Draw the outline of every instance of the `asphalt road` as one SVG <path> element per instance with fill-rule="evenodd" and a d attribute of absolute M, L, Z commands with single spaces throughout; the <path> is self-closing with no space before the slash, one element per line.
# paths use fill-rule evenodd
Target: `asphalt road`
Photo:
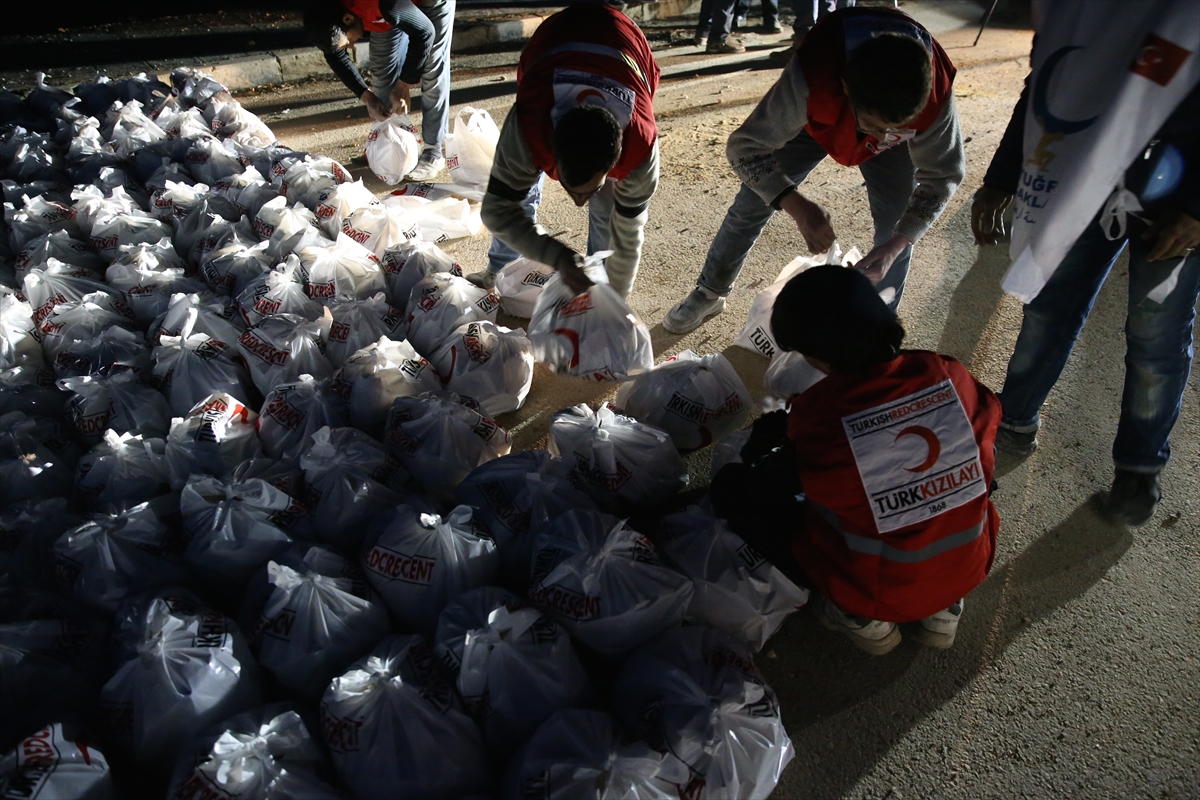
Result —
<path fill-rule="evenodd" d="M 1164 501 L 1152 523 L 1134 532 L 1108 523 L 1098 514 L 1095 498 L 1111 481 L 1111 449 L 1123 376 L 1123 324 L 1127 285 L 1122 262 L 1104 289 L 1070 362 L 1045 407 L 1041 449 L 1024 463 L 1003 462 L 997 501 L 1003 520 L 996 563 L 989 578 L 969 597 L 956 645 L 943 653 L 906 641 L 888 656 L 873 659 L 817 625 L 807 610 L 794 615 L 757 659 L 780 698 L 797 757 L 785 772 L 775 798 L 1200 798 L 1200 611 L 1197 600 L 1200 465 L 1198 381 L 1192 378 L 1173 440 L 1174 456 L 1163 476 Z M 658 95 L 663 170 L 632 305 L 650 325 L 658 358 L 683 350 L 727 353 L 757 398 L 766 360 L 731 346 L 755 293 L 804 247 L 782 214 L 771 222 L 752 253 L 725 313 L 685 337 L 668 336 L 659 324 L 667 309 L 689 291 L 710 242 L 738 185 L 723 156 L 725 140 L 778 75 L 762 56 L 779 37 L 747 42 L 764 49 L 758 56 L 712 61 L 685 46 L 659 51 L 667 78 Z M 1008 247 L 976 248 L 968 228 L 968 204 L 1005 126 L 1025 73 L 1031 33 L 990 29 L 976 49 L 969 20 L 954 19 L 955 3 L 908 3 L 933 29 L 959 68 L 955 89 L 967 144 L 969 176 L 940 221 L 917 247 L 901 312 L 910 345 L 955 355 L 997 391 L 1020 323 L 1020 304 L 999 289 Z M 337 83 L 320 81 L 240 97 L 290 146 L 347 160 L 362 149 L 369 123 L 364 110 Z M 544 445 L 548 414 L 571 404 L 605 400 L 613 389 L 539 372 L 525 408 L 502 419 L 524 448 Z M 870 242 L 870 220 L 860 174 L 826 161 L 811 176 L 804 190 L 830 209 L 842 244 L 864 246 Z M 500 122 L 511 106 L 515 56 L 502 54 L 455 61 L 453 102 L 486 108 Z M 554 184 L 547 190 L 540 221 L 582 248 L 587 220 Z M 467 270 L 482 268 L 489 237 L 483 235 L 445 245 Z M 709 455 L 703 451 L 688 458 L 694 487 L 708 481 Z M 366 175 L 375 191 L 387 188 Z"/>

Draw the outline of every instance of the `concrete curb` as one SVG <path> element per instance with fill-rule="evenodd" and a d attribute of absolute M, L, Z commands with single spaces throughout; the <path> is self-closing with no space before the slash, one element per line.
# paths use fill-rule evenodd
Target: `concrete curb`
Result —
<path fill-rule="evenodd" d="M 314 48 L 297 48 L 230 59 L 201 67 L 230 89 L 236 91 L 255 89 L 330 74 L 322 52 Z M 485 20 L 456 25 L 451 44 L 451 53 L 528 40 L 544 19 L 559 9 L 549 8 L 542 13 L 509 19 Z M 629 17 L 639 23 L 685 16 L 699 13 L 700 0 L 658 0 L 628 5 L 625 10 Z M 367 57 L 367 44 L 358 44 L 356 48 L 356 58 L 361 64 Z M 169 71 L 158 76 L 165 81 Z"/>

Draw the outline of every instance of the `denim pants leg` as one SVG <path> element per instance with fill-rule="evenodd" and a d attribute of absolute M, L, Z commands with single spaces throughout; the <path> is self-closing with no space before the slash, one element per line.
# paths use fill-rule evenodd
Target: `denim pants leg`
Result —
<path fill-rule="evenodd" d="M 725 42 L 730 34 L 733 25 L 735 0 L 714 0 L 711 10 L 712 19 L 708 34 L 708 44 L 711 46 Z"/>
<path fill-rule="evenodd" d="M 488 252 L 488 271 L 495 275 L 507 264 L 520 257 L 519 253 L 493 235 L 493 239 Z M 536 223 L 537 209 L 540 204 L 545 176 L 544 174 L 539 174 L 538 178 L 520 204 L 529 218 Z"/>
<path fill-rule="evenodd" d="M 602 188 L 588 199 L 588 224 L 587 255 L 610 249 L 611 235 L 610 222 L 615 203 L 614 187 L 616 182 L 612 180 L 606 180 Z"/>
<path fill-rule="evenodd" d="M 896 226 L 909 204 L 915 187 L 915 168 L 912 163 L 908 146 L 904 144 L 886 151 L 862 163 L 859 168 L 865 180 L 874 227 L 873 246 L 879 246 L 892 236 Z M 889 307 L 896 311 L 903 293 L 913 249 L 910 244 L 896 259 L 876 288 L 880 293 L 889 288 L 894 289 L 894 295 L 889 302 Z"/>
<path fill-rule="evenodd" d="M 372 31 L 369 40 L 369 56 L 371 91 L 390 109 L 390 92 L 399 78 L 400 70 L 406 55 L 408 38 L 397 26 L 385 31 Z"/>
<path fill-rule="evenodd" d="M 1127 347 L 1125 359 L 1126 372 L 1120 418 L 1113 446 L 1113 461 L 1118 469 L 1157 474 L 1170 458 L 1169 436 L 1179 414 L 1190 371 L 1196 303 L 1200 293 L 1200 254 L 1192 253 L 1180 264 L 1180 259 L 1155 262 L 1145 261 L 1154 241 L 1140 241 L 1138 232 L 1130 236 L 1130 259 L 1128 313 L 1125 327 Z M 1180 267 L 1175 288 L 1160 303 L 1146 296 L 1173 273 L 1176 267 Z"/>
<path fill-rule="evenodd" d="M 434 29 L 434 37 L 430 45 L 420 83 L 422 116 L 421 125 L 424 150 L 441 156 L 448 126 L 450 85 L 450 49 L 456 0 L 424 0 L 419 9 L 430 19 Z"/>
<path fill-rule="evenodd" d="M 740 184 L 738 192 L 709 248 L 697 286 L 720 296 L 727 296 L 731 291 L 748 254 L 775 210 L 755 192 L 744 184 Z M 815 166 L 827 156 L 826 151 L 807 133 L 803 132 L 774 153 L 775 157 L 791 182 L 799 186 Z"/>
<path fill-rule="evenodd" d="M 1035 431 L 1040 423 L 1040 408 L 1059 377 L 1106 278 L 1125 245 L 1125 238 L 1110 242 L 1094 220 L 1074 244 L 1042 290 L 1032 301 L 1024 306 L 1022 326 L 1008 364 L 1004 387 L 998 395 L 1002 406 L 1002 425 L 1018 432 Z"/>

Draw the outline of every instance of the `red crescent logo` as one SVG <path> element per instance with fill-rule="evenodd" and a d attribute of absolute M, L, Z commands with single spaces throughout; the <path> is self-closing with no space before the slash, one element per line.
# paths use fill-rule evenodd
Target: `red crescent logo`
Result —
<path fill-rule="evenodd" d="M 587 98 L 594 96 L 599 99 L 601 105 L 604 103 L 605 98 L 604 94 L 597 90 L 588 88 L 582 91 L 577 94 L 575 100 L 577 106 L 584 106 Z"/>
<path fill-rule="evenodd" d="M 575 330 L 563 328 L 552 329 L 552 333 L 561 335 L 569 341 L 572 347 L 572 356 L 569 362 L 569 368 L 575 369 L 578 365 L 580 356 L 579 349 L 579 333 Z"/>
<path fill-rule="evenodd" d="M 915 467 L 904 467 L 905 470 L 914 473 L 927 471 L 939 460 L 941 448 L 940 441 L 932 430 L 923 426 L 911 426 L 897 433 L 894 441 L 898 441 L 902 437 L 906 435 L 917 435 L 927 443 L 928 451 L 926 459 Z"/>

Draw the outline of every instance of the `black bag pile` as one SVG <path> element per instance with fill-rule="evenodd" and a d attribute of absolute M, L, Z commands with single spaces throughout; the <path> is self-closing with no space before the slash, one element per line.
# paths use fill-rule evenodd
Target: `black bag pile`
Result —
<path fill-rule="evenodd" d="M 549 450 L 511 452 L 513 439 L 495 417 L 522 407 L 533 379 L 535 347 L 523 332 L 496 324 L 499 296 L 463 281 L 459 265 L 328 157 L 292 151 L 209 74 L 177 68 L 167 84 L 145 75 L 0 97 L 0 685 L 0 794 L 100 798 L 645 797 L 766 797 L 793 753 L 773 698 L 749 655 L 775 630 L 798 591 L 773 577 L 756 591 L 738 591 L 744 556 L 718 521 L 695 510 L 672 518 L 665 552 L 622 516 L 655 510 L 688 484 L 678 450 L 697 439 L 647 424 L 676 393 L 701 406 L 712 399 L 689 384 L 655 389 L 668 370 L 648 372 L 634 418 L 583 406 L 554 415 Z M 554 311 L 588 353 L 615 348 L 577 321 L 600 295 Z M 650 356 L 647 337 L 632 334 L 640 369 Z M 634 374 L 586 364 L 589 376 Z"/>

